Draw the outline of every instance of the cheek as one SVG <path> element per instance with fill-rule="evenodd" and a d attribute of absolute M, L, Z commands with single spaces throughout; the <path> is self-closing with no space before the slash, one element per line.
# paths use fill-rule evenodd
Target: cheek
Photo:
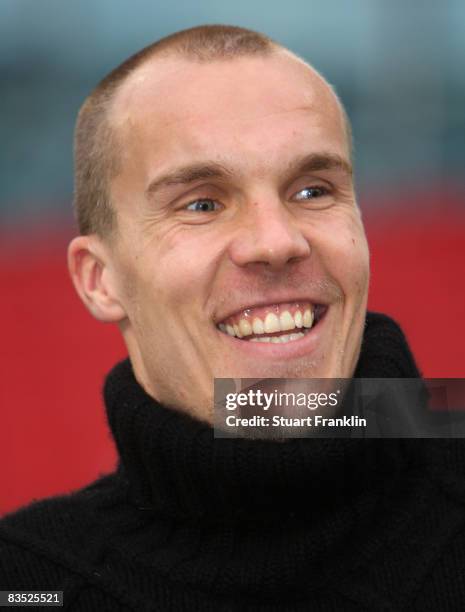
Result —
<path fill-rule="evenodd" d="M 319 251 L 326 270 L 342 289 L 346 297 L 353 297 L 359 300 L 365 297 L 368 289 L 369 271 L 369 251 L 362 223 L 357 214 L 352 213 L 338 216 L 330 221 L 319 235 L 319 244 L 315 246 Z"/>
<path fill-rule="evenodd" d="M 177 306 L 190 305 L 204 297 L 214 275 L 216 262 L 215 251 L 215 246 L 206 232 L 191 230 L 175 230 L 152 245 L 152 249 L 148 249 L 150 256 L 143 282 L 146 292 L 154 294 L 158 302 L 166 306 L 173 305 Z M 145 259 L 149 259 L 146 254 Z"/>

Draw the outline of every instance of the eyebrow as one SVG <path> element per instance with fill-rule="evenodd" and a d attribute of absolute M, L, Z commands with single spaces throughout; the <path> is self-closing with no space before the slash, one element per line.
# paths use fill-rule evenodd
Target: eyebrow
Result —
<path fill-rule="evenodd" d="M 290 163 L 288 167 L 288 173 L 294 173 L 311 172 L 325 170 L 333 170 L 340 171 L 351 176 L 353 172 L 351 163 L 343 157 L 339 155 L 331 153 L 312 153 Z"/>
<path fill-rule="evenodd" d="M 218 179 L 223 179 L 231 178 L 234 174 L 231 170 L 216 162 L 201 162 L 176 169 L 160 177 L 153 180 L 149 185 L 146 191 L 148 197 L 163 188 L 179 185 L 188 185 L 197 181 L 209 179 L 213 178 Z M 339 155 L 330 153 L 311 153 L 292 162 L 288 165 L 287 173 L 292 174 L 325 170 L 337 170 L 352 176 L 352 167 L 349 161 Z"/>
<path fill-rule="evenodd" d="M 147 195 L 150 195 L 162 188 L 178 185 L 187 185 L 196 181 L 214 178 L 221 179 L 230 178 L 233 173 L 222 165 L 215 162 L 203 162 L 182 167 L 153 180 L 149 185 L 146 191 Z"/>

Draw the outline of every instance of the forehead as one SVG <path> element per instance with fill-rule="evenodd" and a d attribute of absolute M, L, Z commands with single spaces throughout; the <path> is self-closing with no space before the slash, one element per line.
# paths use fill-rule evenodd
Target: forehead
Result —
<path fill-rule="evenodd" d="M 261 140 L 266 158 L 282 154 L 282 147 L 290 138 L 297 142 L 307 140 L 309 148 L 320 146 L 339 154 L 347 154 L 347 142 L 343 117 L 336 97 L 322 77 L 304 63 L 284 52 L 278 52 L 266 57 L 244 57 L 231 60 L 200 63 L 178 58 L 153 58 L 142 65 L 127 78 L 115 97 L 110 120 L 118 131 L 124 155 L 142 165 L 146 163 L 164 163 L 174 155 L 181 162 L 196 155 L 221 158 L 249 148 L 256 149 Z"/>

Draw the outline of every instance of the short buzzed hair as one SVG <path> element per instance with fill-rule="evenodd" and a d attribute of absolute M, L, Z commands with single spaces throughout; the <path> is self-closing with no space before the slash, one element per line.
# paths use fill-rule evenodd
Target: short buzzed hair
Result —
<path fill-rule="evenodd" d="M 115 213 L 110 200 L 110 181 L 119 171 L 119 162 L 117 136 L 110 123 L 108 110 L 116 91 L 132 72 L 153 56 L 177 55 L 196 62 L 207 62 L 217 60 L 227 60 L 243 56 L 265 56 L 270 54 L 280 46 L 263 34 L 240 27 L 219 25 L 205 25 L 181 31 L 156 41 L 132 56 L 112 71 L 103 79 L 86 99 L 79 112 L 76 124 L 74 146 L 75 172 L 74 207 L 80 233 L 85 235 L 95 233 L 103 237 L 108 235 L 115 227 Z"/>
<path fill-rule="evenodd" d="M 180 31 L 156 41 L 130 57 L 106 76 L 89 95 L 80 109 L 76 124 L 74 144 L 75 174 L 74 205 L 79 231 L 83 235 L 96 234 L 103 238 L 109 236 L 116 227 L 116 214 L 111 202 L 110 183 L 120 170 L 120 160 L 117 130 L 111 125 L 109 109 L 117 90 L 131 73 L 152 57 L 178 56 L 193 62 L 206 62 L 226 60 L 247 56 L 268 56 L 277 51 L 288 50 L 263 34 L 242 27 L 219 25 L 204 25 Z M 350 153 L 351 145 L 351 132 L 350 123 L 344 108 L 335 94 L 343 115 Z M 300 60 L 294 53 L 287 53 Z"/>

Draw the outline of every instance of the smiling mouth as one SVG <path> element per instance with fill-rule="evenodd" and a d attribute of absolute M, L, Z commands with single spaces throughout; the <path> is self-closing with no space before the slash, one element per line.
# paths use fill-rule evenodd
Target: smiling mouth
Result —
<path fill-rule="evenodd" d="M 218 324 L 217 328 L 224 334 L 245 341 L 267 343 L 286 343 L 299 340 L 309 333 L 311 329 L 319 323 L 326 313 L 328 306 L 320 304 L 313 304 L 309 302 L 299 303 L 291 303 L 270 305 L 246 309 L 227 318 Z"/>

